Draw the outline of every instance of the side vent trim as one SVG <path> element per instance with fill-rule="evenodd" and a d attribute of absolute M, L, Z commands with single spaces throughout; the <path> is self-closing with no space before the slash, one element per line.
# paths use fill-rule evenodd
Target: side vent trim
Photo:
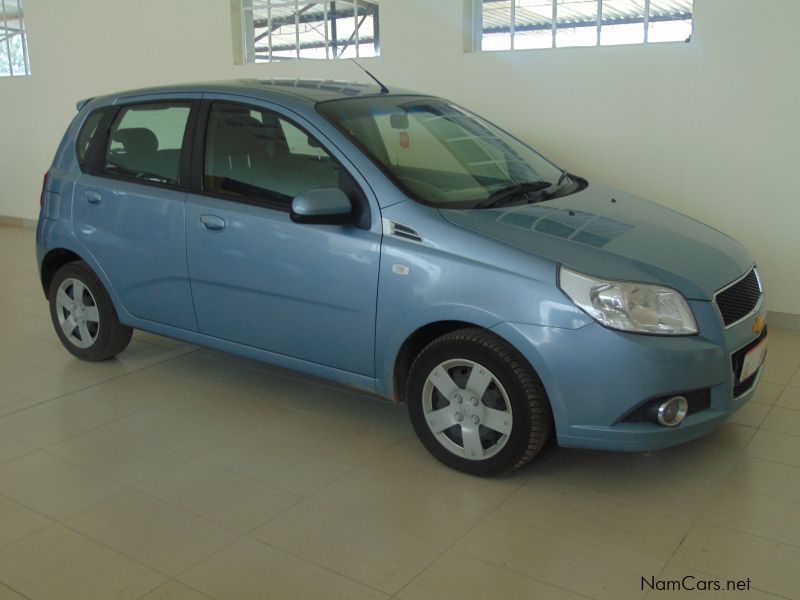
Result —
<path fill-rule="evenodd" d="M 423 239 L 421 235 L 415 230 L 409 226 L 383 217 L 383 230 L 384 234 L 393 236 L 402 239 L 419 243 L 422 243 Z"/>

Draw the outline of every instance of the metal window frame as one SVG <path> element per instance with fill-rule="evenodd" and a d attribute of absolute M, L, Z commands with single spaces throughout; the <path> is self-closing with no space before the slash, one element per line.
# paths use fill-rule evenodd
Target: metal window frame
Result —
<path fill-rule="evenodd" d="M 343 52 L 350 45 L 354 45 L 356 58 L 360 58 L 361 44 L 373 44 L 375 56 L 380 56 L 379 12 L 380 6 L 379 1 L 366 3 L 362 0 L 260 0 L 257 7 L 252 0 L 241 0 L 241 25 L 243 29 L 242 42 L 245 46 L 243 55 L 245 63 L 264 62 L 264 55 L 266 51 L 266 62 L 290 59 L 303 60 L 307 58 L 301 55 L 304 48 L 324 49 L 324 60 L 333 60 L 341 58 Z M 316 45 L 301 42 L 301 25 L 312 22 L 301 18 L 304 12 L 321 6 L 322 13 L 321 25 L 312 27 L 323 36 L 324 41 Z M 294 41 L 279 48 L 293 53 L 292 57 L 276 56 L 273 41 L 273 31 L 278 27 L 288 26 L 293 27 Z M 341 10 L 348 11 L 352 5 L 353 32 L 348 39 L 340 39 L 337 34 L 337 21 L 350 19 Z M 260 29 L 264 27 L 263 16 L 259 21 L 253 17 L 256 9 L 266 10 L 267 16 L 266 31 L 258 35 L 248 34 L 248 29 L 254 29 L 257 22 L 261 22 Z M 359 30 L 369 16 L 373 19 L 373 35 L 364 39 Z M 277 26 L 273 12 L 276 7 L 290 8 L 293 14 L 279 19 Z M 266 37 L 266 47 L 256 45 Z"/>
<path fill-rule="evenodd" d="M 7 64 L 10 77 L 14 77 L 14 71 L 11 53 L 10 41 L 11 33 L 8 24 L 5 0 L 0 0 L 0 11 L 2 12 L 3 20 L 3 32 L 6 49 Z"/>
<path fill-rule="evenodd" d="M 31 76 L 31 71 L 27 46 L 27 36 L 24 21 L 24 13 L 22 5 L 22 0 L 17 0 L 17 11 L 14 17 L 19 24 L 19 29 L 13 30 L 8 24 L 8 17 L 10 13 L 5 0 L 0 0 L 0 16 L 2 16 L 2 25 L 0 28 L 3 37 L 0 43 L 4 43 L 6 50 L 6 56 L 8 71 L 8 75 L 2 75 L 1 77 L 8 77 Z M 19 34 L 20 40 L 23 62 L 22 72 L 15 72 L 14 65 L 12 58 L 11 39 Z"/>
<path fill-rule="evenodd" d="M 473 51 L 483 51 L 482 40 L 484 34 L 483 17 L 484 0 L 473 0 L 473 33 L 474 39 L 472 45 Z M 643 24 L 643 40 L 640 45 L 646 45 L 650 43 L 649 36 L 649 26 L 651 22 L 651 0 L 644 0 L 642 20 Z M 510 49 L 515 51 L 517 30 L 516 13 L 516 6 L 517 0 L 511 0 L 509 32 L 510 40 Z M 549 0 L 552 5 L 551 21 L 550 22 L 552 39 L 550 48 L 557 48 L 558 10 L 558 0 Z M 601 47 L 601 33 L 603 25 L 603 6 L 604 0 L 597 0 L 597 17 L 596 21 L 597 33 L 595 47 Z M 692 31 L 694 31 L 694 8 L 692 8 Z"/>

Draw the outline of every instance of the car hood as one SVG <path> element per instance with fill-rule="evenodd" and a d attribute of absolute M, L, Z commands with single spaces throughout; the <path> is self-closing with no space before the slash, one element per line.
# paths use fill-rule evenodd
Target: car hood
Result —
<path fill-rule="evenodd" d="M 719 231 L 686 216 L 646 200 L 609 188 L 593 184 L 580 192 L 544 202 L 491 209 L 454 210 L 441 208 L 440 212 L 447 221 L 590 275 L 604 278 L 646 282 L 669 286 L 680 291 L 689 299 L 711 300 L 715 292 L 747 272 L 753 263 L 751 255 L 740 243 Z"/>

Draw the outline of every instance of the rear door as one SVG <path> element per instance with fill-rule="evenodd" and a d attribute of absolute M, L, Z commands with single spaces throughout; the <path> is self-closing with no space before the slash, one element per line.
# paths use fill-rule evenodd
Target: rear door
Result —
<path fill-rule="evenodd" d="M 95 258 L 107 276 L 124 308 L 136 317 L 189 330 L 197 330 L 187 274 L 185 229 L 185 181 L 188 177 L 188 141 L 192 130 L 190 126 L 199 103 L 190 97 L 168 100 L 154 99 L 121 106 L 112 117 L 107 138 L 76 182 L 73 205 L 74 229 L 79 240 Z"/>
<path fill-rule="evenodd" d="M 380 218 L 370 206 L 366 183 L 335 148 L 326 148 L 310 130 L 287 113 L 233 102 L 213 102 L 201 121 L 207 123 L 207 131 L 197 136 L 198 142 L 205 138 L 196 166 L 202 169 L 197 193 L 188 195 L 186 221 L 189 273 L 200 332 L 306 361 L 370 376 L 374 374 L 374 336 L 381 235 Z M 368 217 L 360 225 L 300 225 L 291 221 L 289 211 L 294 196 L 308 189 L 339 186 Z"/>

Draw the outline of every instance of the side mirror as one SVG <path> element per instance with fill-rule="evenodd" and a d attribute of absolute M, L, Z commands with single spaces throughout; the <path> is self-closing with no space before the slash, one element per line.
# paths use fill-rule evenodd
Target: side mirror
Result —
<path fill-rule="evenodd" d="M 355 215 L 352 204 L 348 197 L 340 188 L 319 188 L 302 192 L 295 197 L 292 202 L 290 216 L 292 221 L 297 223 L 318 224 L 343 224 L 355 222 Z"/>

